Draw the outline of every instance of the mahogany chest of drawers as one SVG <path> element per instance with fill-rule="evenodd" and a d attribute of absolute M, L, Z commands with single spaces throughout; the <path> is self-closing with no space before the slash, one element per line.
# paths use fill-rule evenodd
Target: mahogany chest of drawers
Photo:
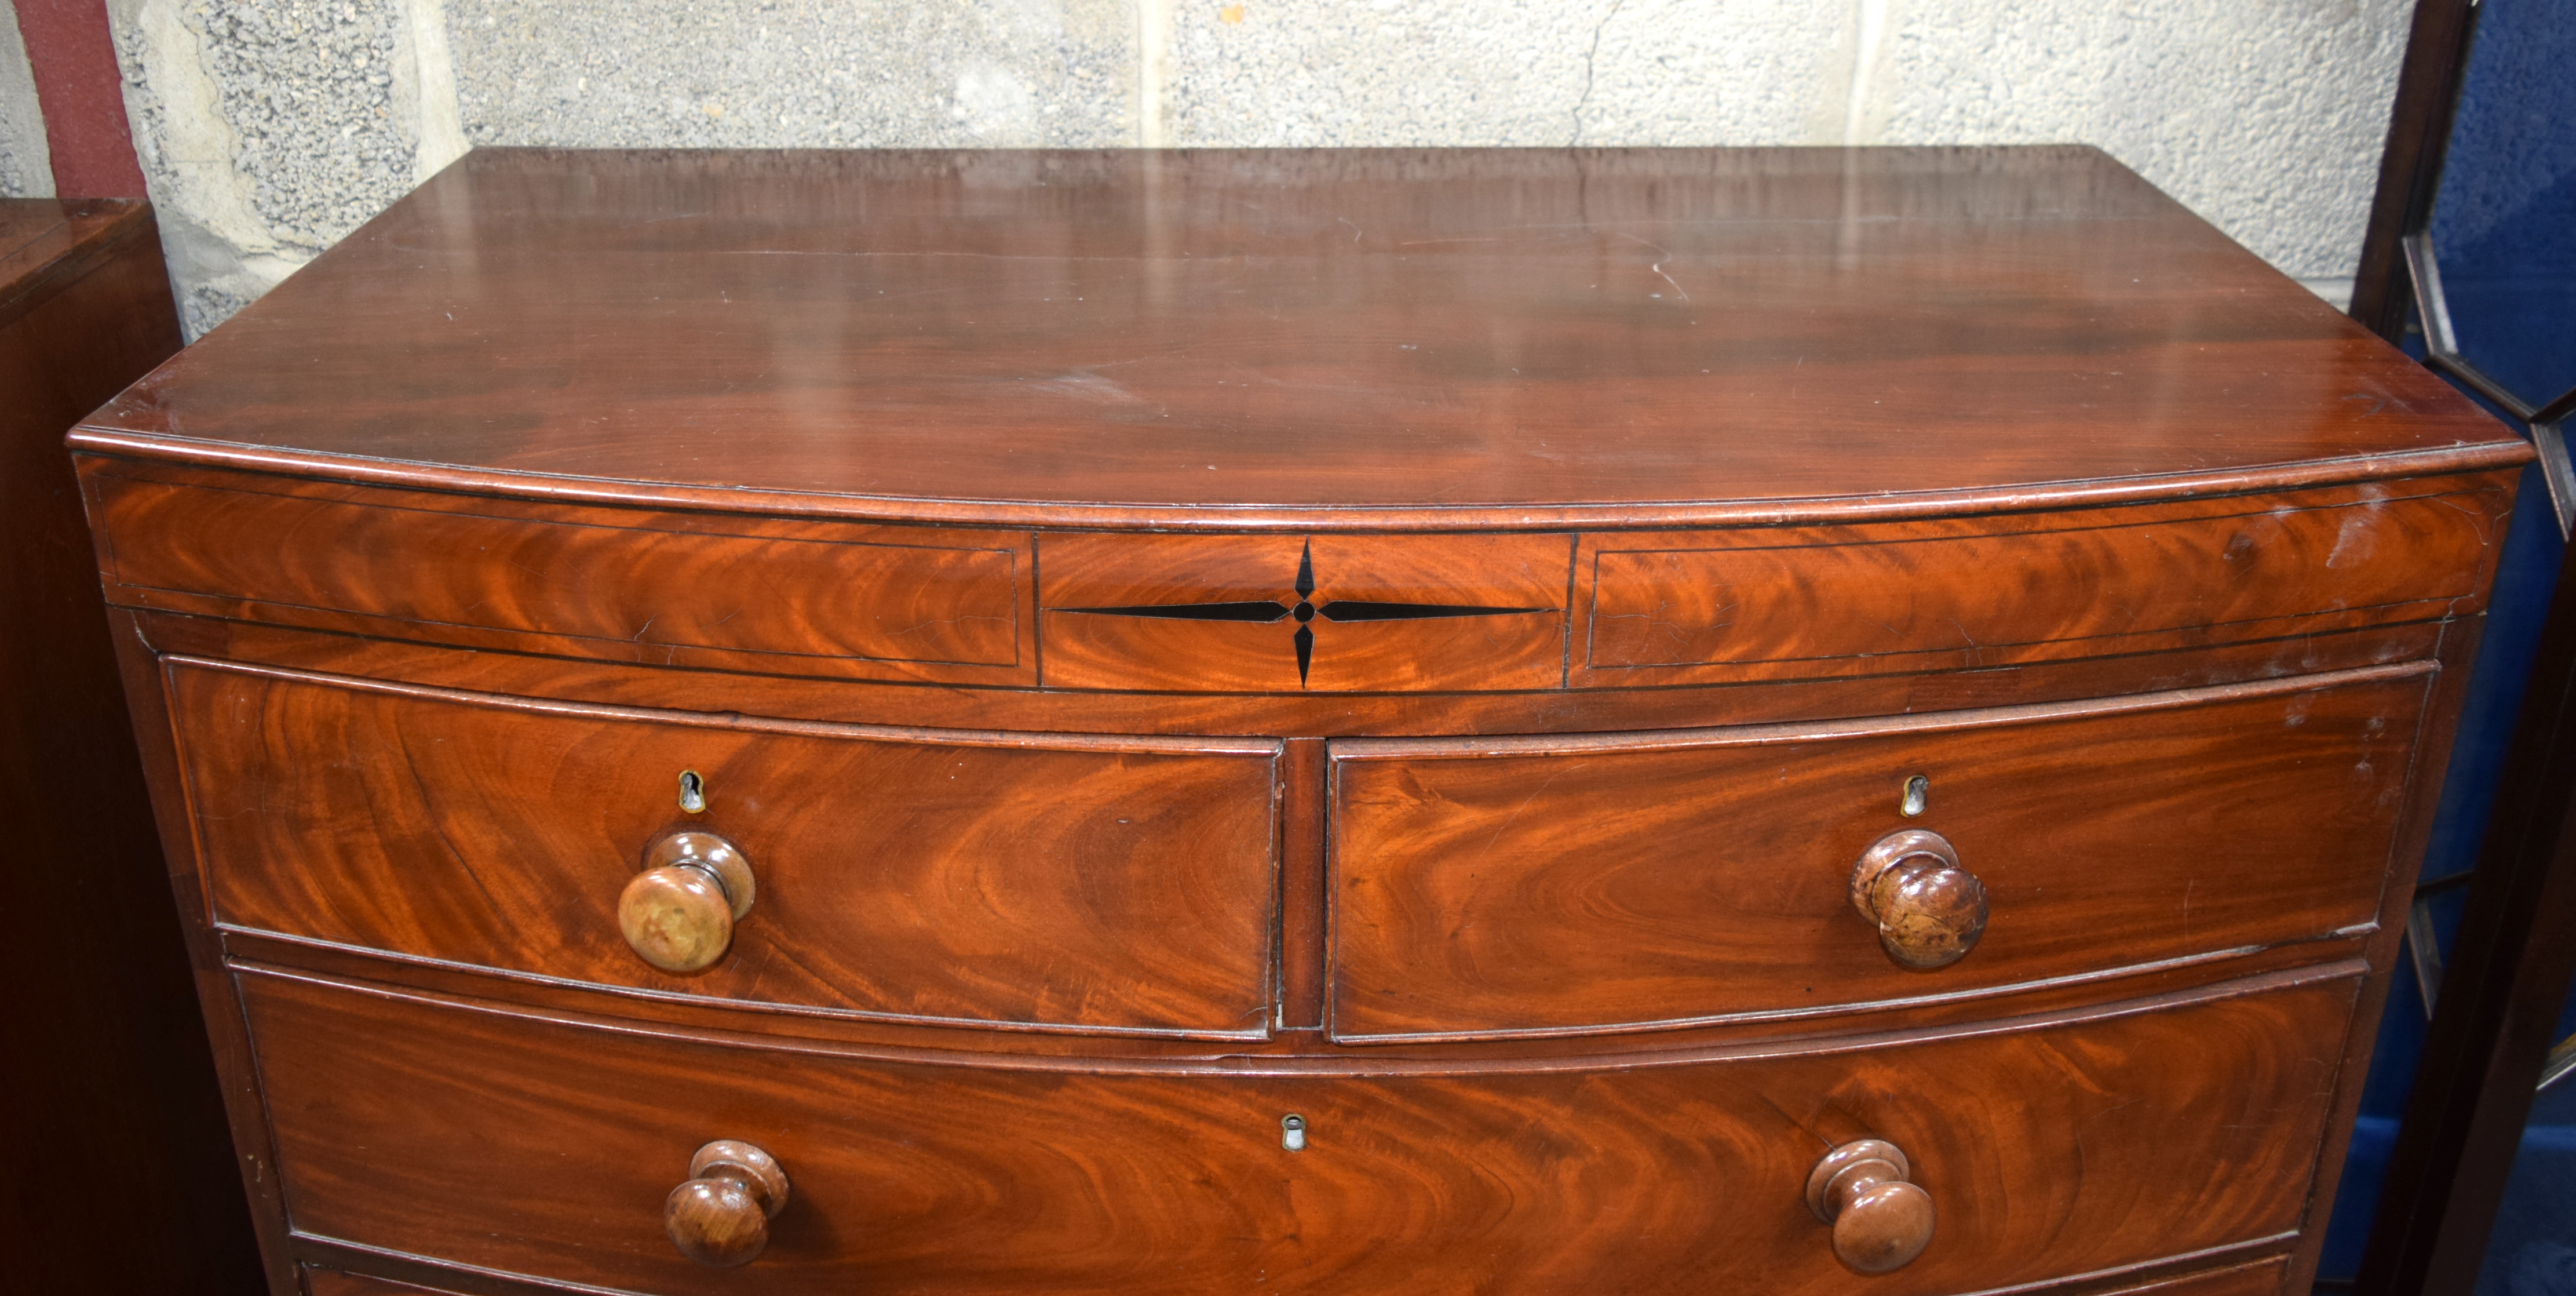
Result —
<path fill-rule="evenodd" d="M 804 154 L 476 152 L 102 410 L 73 435 L 159 816 L 278 1292 L 2112 1292 L 2213 1296 L 2305 1290 L 2525 448 L 2448 389 L 2094 150 Z"/>

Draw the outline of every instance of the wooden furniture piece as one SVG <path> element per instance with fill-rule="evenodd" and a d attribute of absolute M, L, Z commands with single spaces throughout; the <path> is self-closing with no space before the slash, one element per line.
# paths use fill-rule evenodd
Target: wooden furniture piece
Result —
<path fill-rule="evenodd" d="M 0 199 L 0 533 L 6 540 L 0 595 L 0 784 L 9 790 L 10 843 L 41 897 L 12 921 L 13 987 L 0 1005 L 0 1087 L 11 1110 L 0 1170 L 15 1187 L 0 1226 L 13 1291 L 212 1296 L 258 1289 L 258 1258 L 184 947 L 117 672 L 73 465 L 62 438 L 78 419 L 179 349 L 179 329 L 150 206 L 133 200 Z M 150 1220 L 153 1246 L 132 1246 L 136 1220 Z"/>
<path fill-rule="evenodd" d="M 2524 445 L 2430 376 L 2093 150 L 471 155 L 94 416 L 76 435 L 104 577 L 278 1291 L 1601 1291 L 2247 1293 L 2298 1290 L 2312 1264 Z"/>

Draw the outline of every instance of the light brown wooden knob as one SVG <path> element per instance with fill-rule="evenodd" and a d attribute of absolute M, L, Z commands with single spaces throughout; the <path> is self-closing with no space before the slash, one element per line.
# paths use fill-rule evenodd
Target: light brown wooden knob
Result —
<path fill-rule="evenodd" d="M 700 1147 L 689 1164 L 690 1179 L 676 1187 L 665 1200 L 665 1230 L 680 1251 L 697 1262 L 718 1267 L 740 1266 L 759 1256 L 768 1241 L 768 1222 L 785 1207 L 790 1189 L 786 1175 L 774 1158 L 753 1144 L 732 1140 L 718 1140 Z"/>
<path fill-rule="evenodd" d="M 1830 1225 L 1834 1253 L 1847 1266 L 1864 1274 L 1886 1273 L 1910 1263 L 1926 1248 L 1934 1233 L 1934 1208 L 1928 1192 L 1910 1181 L 1910 1164 L 1902 1151 L 1881 1139 L 1862 1139 L 1837 1147 L 1820 1159 L 1811 1172 L 1806 1188 L 1807 1203 L 1818 1218 Z"/>
<path fill-rule="evenodd" d="M 1849 889 L 1854 906 L 1877 928 L 1882 947 L 1891 959 L 1908 968 L 1931 969 L 1957 962 L 1977 944 L 1989 917 L 1988 895 L 1981 879 L 1961 866 L 1955 847 L 1937 833 L 1916 828 L 1891 833 L 1869 847 L 1854 868 Z"/>
<path fill-rule="evenodd" d="M 643 870 L 630 881 L 619 898 L 618 919 L 626 940 L 639 956 L 657 968 L 674 972 L 693 972 L 714 964 L 728 950 L 735 923 L 750 913 L 755 885 L 749 861 L 732 844 L 711 833 L 684 830 L 659 839 L 647 851 Z"/>

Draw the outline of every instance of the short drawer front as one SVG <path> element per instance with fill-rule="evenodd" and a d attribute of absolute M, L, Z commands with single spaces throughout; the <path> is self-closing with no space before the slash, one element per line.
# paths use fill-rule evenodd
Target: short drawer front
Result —
<path fill-rule="evenodd" d="M 2457 615 L 2481 608 L 2513 497 L 2509 478 L 2466 478 L 2395 486 L 2343 487 L 2248 498 L 2002 517 L 1851 526 L 1586 535 L 1576 560 L 1580 604 L 1570 679 L 1576 687 L 1623 687 L 1978 668 L 2254 640 Z"/>
<path fill-rule="evenodd" d="M 1040 537 L 1044 682 L 1063 688 L 1268 692 L 1514 690 L 1559 688 L 1563 681 L 1571 535 L 1206 536 L 1051 534 Z"/>
<path fill-rule="evenodd" d="M 562 706 L 176 662 L 167 676 L 216 921 L 231 927 L 648 992 L 903 1018 L 1237 1036 L 1266 1034 L 1275 886 L 1275 753 L 1267 743 L 1064 739 L 874 730 Z M 650 842 L 682 827 L 721 834 L 751 860 L 757 897 L 720 962 L 692 975 L 657 972 L 623 942 L 617 907 Z M 707 808 L 692 817 L 678 805 L 682 772 L 700 776 Z"/>
<path fill-rule="evenodd" d="M 638 1292 L 1413 1291 L 1842 1292 L 1854 1284 L 1802 1197 L 1807 1173 L 1828 1146 L 1868 1136 L 1898 1144 L 1937 1211 L 1932 1243 L 1913 1264 L 1869 1282 L 1890 1296 L 1967 1292 L 2108 1270 L 2228 1245 L 2284 1246 L 2301 1223 L 2338 1051 L 2357 986 L 2350 963 L 2334 975 L 2235 997 L 2093 1021 L 1848 1051 L 1532 1074 L 1301 1077 L 1001 1071 L 756 1051 L 380 995 L 256 972 L 241 976 L 292 1227 L 299 1233 L 496 1270 Z M 745 1140 L 776 1156 L 792 1187 L 763 1255 L 738 1270 L 710 1271 L 681 1258 L 662 1234 L 661 1203 L 704 1141 Z M 1281 1119 L 1306 1118 L 1304 1150 L 1283 1147 Z"/>
<path fill-rule="evenodd" d="M 1945 995 L 1970 995 L 2358 932 L 2374 922 L 2431 668 L 2402 666 L 2093 703 L 1870 722 L 1552 739 L 1352 741 L 1333 745 L 1331 1029 L 1341 1041 L 1566 1034 L 1845 1011 Z M 1991 920 L 1964 959 L 1927 971 L 1897 965 L 1852 900 L 1851 875 L 1871 845 L 1905 829 L 1938 833 L 1987 892 Z M 1925 779 L 1922 813 L 1906 815 L 1906 785 Z"/>
<path fill-rule="evenodd" d="M 1026 533 L 853 525 L 545 506 L 356 487 L 327 487 L 227 475 L 180 481 L 139 480 L 97 468 L 89 478 L 109 600 L 126 605 L 430 642 L 603 660 L 771 673 L 1014 684 L 1035 682 Z"/>

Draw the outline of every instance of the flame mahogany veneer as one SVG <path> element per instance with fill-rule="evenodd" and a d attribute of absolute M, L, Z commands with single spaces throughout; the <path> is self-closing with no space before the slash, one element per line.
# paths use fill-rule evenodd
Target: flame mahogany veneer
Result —
<path fill-rule="evenodd" d="M 2438 382 L 2092 149 L 471 154 L 93 416 L 73 436 L 106 595 L 275 1290 L 286 1293 L 1239 1291 L 2099 1293 L 2236 1296 L 2303 1290 L 2314 1263 L 2525 447 Z"/>

